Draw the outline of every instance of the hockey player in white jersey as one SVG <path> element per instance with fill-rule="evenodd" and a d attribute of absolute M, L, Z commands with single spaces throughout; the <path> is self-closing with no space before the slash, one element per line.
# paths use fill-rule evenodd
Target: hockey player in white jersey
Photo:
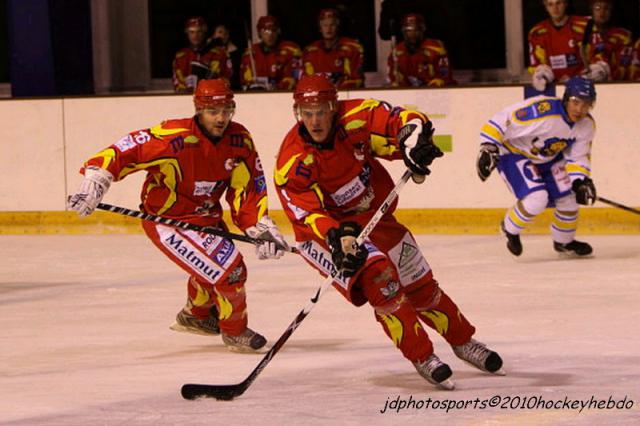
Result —
<path fill-rule="evenodd" d="M 593 204 L 596 198 L 595 186 L 590 178 L 590 158 L 591 144 L 595 131 L 595 122 L 589 113 L 596 99 L 596 92 L 592 81 L 581 77 L 573 77 L 566 82 L 563 98 L 540 96 L 513 105 L 497 113 L 482 127 L 480 137 L 480 150 L 476 165 L 478 176 L 484 182 L 496 167 L 511 191 L 517 198 L 516 204 L 508 210 L 500 226 L 507 239 L 507 247 L 513 255 L 519 256 L 523 250 L 519 234 L 529 223 L 547 207 L 555 207 L 551 230 L 555 251 L 583 257 L 592 253 L 592 248 L 589 244 L 575 240 L 578 215 L 578 204 Z"/>

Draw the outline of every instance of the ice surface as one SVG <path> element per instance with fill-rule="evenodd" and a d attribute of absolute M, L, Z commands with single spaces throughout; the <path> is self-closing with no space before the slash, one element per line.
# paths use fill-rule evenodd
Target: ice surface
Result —
<path fill-rule="evenodd" d="M 562 259 L 553 251 L 549 236 L 523 236 L 525 254 L 516 260 L 508 254 L 500 236 L 418 236 L 418 240 L 442 287 L 459 305 L 478 330 L 476 336 L 503 356 L 507 377 L 489 376 L 457 360 L 442 338 L 430 331 L 438 355 L 452 366 L 457 389 L 452 392 L 439 391 L 423 380 L 386 338 L 368 306 L 354 308 L 331 289 L 244 395 L 229 403 L 212 400 L 183 401 L 178 391 L 187 382 L 225 384 L 241 382 L 260 360 L 260 356 L 229 353 L 218 338 L 172 332 L 168 327 L 186 299 L 186 275 L 140 235 L 112 236 L 0 236 L 0 425 L 190 425 L 449 424 L 640 424 L 640 236 L 594 236 L 583 238 L 594 246 L 595 256 L 589 259 Z M 294 254 L 277 261 L 258 261 L 250 246 L 242 246 L 249 269 L 248 296 L 250 326 L 275 341 L 313 294 L 322 279 Z M 521 409 L 479 408 L 443 410 L 423 408 L 428 398 L 442 406 L 449 400 L 484 400 L 493 396 L 553 400 L 625 399 L 634 401 L 631 409 Z M 397 397 L 422 401 L 422 409 L 379 412 Z"/>

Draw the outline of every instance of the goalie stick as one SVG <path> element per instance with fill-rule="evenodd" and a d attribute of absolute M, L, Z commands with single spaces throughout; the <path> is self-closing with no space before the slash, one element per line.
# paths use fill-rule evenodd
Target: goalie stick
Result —
<path fill-rule="evenodd" d="M 178 220 L 150 214 L 144 212 L 103 203 L 99 203 L 97 207 L 98 209 L 136 218 L 147 220 L 183 229 L 206 233 L 222 237 L 231 240 L 246 242 L 256 245 L 260 244 L 263 240 L 251 237 L 241 234 L 232 233 L 216 227 L 204 226 L 193 224 Z M 296 253 L 297 249 L 293 247 L 286 249 L 278 244 L 275 244 L 285 251 Z"/>
<path fill-rule="evenodd" d="M 293 321 L 245 380 L 237 384 L 227 385 L 199 384 L 186 384 L 182 386 L 181 391 L 183 398 L 191 400 L 201 397 L 214 398 L 220 400 L 230 400 L 243 394 L 286 342 L 313 308 L 331 284 L 339 271 L 334 267 L 333 273 L 324 280 L 306 306 L 301 310 Z M 392 189 L 384 201 L 356 239 L 356 244 L 361 245 L 390 207 L 407 181 L 412 176 L 412 172 L 407 170 Z"/>

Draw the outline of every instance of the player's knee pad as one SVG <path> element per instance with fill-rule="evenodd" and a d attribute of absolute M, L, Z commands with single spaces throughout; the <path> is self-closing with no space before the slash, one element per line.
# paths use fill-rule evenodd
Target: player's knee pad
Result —
<path fill-rule="evenodd" d="M 407 288 L 405 292 L 409 300 L 416 311 L 426 310 L 430 309 L 438 304 L 440 300 L 441 291 L 439 287 L 438 282 L 432 278 L 428 282 L 416 287 Z"/>
<path fill-rule="evenodd" d="M 403 294 L 397 270 L 388 258 L 382 258 L 381 260 L 371 264 L 363 270 L 359 278 L 358 284 L 362 292 L 371 305 L 375 308 L 385 306 L 394 301 Z"/>
<path fill-rule="evenodd" d="M 530 193 L 520 200 L 520 202 L 527 214 L 531 216 L 536 216 L 543 212 L 546 207 L 548 206 L 549 196 L 546 190 L 540 190 Z"/>
<path fill-rule="evenodd" d="M 555 204 L 556 210 L 566 213 L 570 213 L 577 212 L 579 208 L 575 197 L 573 193 L 563 197 L 555 200 Z"/>

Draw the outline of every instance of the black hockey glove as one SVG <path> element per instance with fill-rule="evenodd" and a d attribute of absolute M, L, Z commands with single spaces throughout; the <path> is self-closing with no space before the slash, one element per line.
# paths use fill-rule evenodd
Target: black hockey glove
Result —
<path fill-rule="evenodd" d="M 477 173 L 481 181 L 485 181 L 496 167 L 499 160 L 499 151 L 497 146 L 489 143 L 482 143 L 480 149 L 478 156 L 476 165 Z"/>
<path fill-rule="evenodd" d="M 583 179 L 579 179 L 575 180 L 572 184 L 572 189 L 575 194 L 577 203 L 585 205 L 593 204 L 596 200 L 596 190 L 595 186 L 593 182 L 590 178 L 586 177 Z"/>
<path fill-rule="evenodd" d="M 355 244 L 356 239 L 363 228 L 356 222 L 342 222 L 339 228 L 331 228 L 327 234 L 327 242 L 330 248 L 334 265 L 343 271 L 343 275 L 348 278 L 355 275 L 358 270 L 363 266 L 368 256 L 368 252 L 363 245 L 357 246 Z"/>
<path fill-rule="evenodd" d="M 413 119 L 399 130 L 397 137 L 401 148 L 403 159 L 407 168 L 417 175 L 425 176 L 431 173 L 428 167 L 435 159 L 444 155 L 440 149 L 433 143 L 432 136 L 434 132 L 431 122 L 422 123 L 419 119 Z"/>

